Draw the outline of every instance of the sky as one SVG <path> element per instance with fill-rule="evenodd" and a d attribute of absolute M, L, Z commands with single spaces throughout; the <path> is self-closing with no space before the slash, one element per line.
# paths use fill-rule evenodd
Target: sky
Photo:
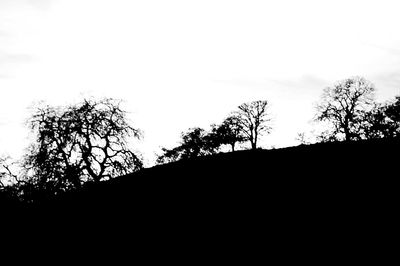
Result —
<path fill-rule="evenodd" d="M 0 0 L 0 154 L 19 158 L 33 139 L 25 123 L 32 111 L 31 107 L 40 100 L 52 105 L 65 105 L 78 102 L 85 97 L 110 97 L 124 100 L 123 107 L 128 113 L 133 126 L 143 130 L 144 138 L 133 147 L 142 152 L 147 165 L 151 165 L 162 147 L 171 148 L 179 142 L 180 132 L 196 126 L 208 129 L 210 124 L 220 122 L 241 103 L 256 100 L 268 100 L 273 129 L 272 133 L 262 138 L 261 146 L 265 148 L 297 145 L 297 133 L 310 131 L 313 127 L 311 121 L 315 113 L 315 104 L 319 99 L 324 88 L 332 85 L 337 81 L 353 76 L 362 76 L 375 84 L 377 101 L 386 101 L 400 94 L 400 37 L 398 33 L 400 4 L 396 1 L 340 0 L 331 1 L 297 0 L 262 1 L 244 0 L 159 1 L 107 0 Z"/>

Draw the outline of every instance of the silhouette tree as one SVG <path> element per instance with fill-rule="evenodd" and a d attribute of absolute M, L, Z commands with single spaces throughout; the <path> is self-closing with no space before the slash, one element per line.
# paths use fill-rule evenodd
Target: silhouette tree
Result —
<path fill-rule="evenodd" d="M 244 103 L 237 108 L 240 109 L 233 114 L 237 117 L 242 133 L 246 140 L 250 141 L 251 145 L 251 149 L 256 149 L 258 140 L 261 135 L 270 133 L 272 128 L 268 124 L 271 120 L 268 116 L 267 110 L 268 102 L 259 100 L 248 103 Z"/>
<path fill-rule="evenodd" d="M 177 161 L 181 159 L 183 150 L 181 146 L 179 146 L 172 149 L 162 148 L 162 155 L 158 156 L 156 163 L 161 164 L 165 163 L 169 163 Z"/>
<path fill-rule="evenodd" d="M 38 109 L 30 119 L 29 123 L 36 136 L 36 142 L 31 146 L 23 164 L 26 175 L 40 189 L 52 194 L 70 189 L 77 188 L 87 181 L 99 182 L 105 179 L 135 171 L 142 167 L 142 162 L 136 154 L 128 149 L 127 141 L 130 136 L 140 138 L 140 131 L 128 125 L 125 112 L 120 107 L 120 102 L 110 99 L 103 99 L 98 101 L 90 100 L 85 100 L 81 103 L 63 108 L 56 108 L 48 106 Z"/>
<path fill-rule="evenodd" d="M 363 125 L 364 135 L 366 139 L 379 138 L 392 138 L 400 136 L 400 96 L 397 96 L 394 101 L 381 105 L 376 104 L 374 108 L 367 113 Z"/>
<path fill-rule="evenodd" d="M 220 125 L 213 125 L 211 130 L 210 137 L 215 144 L 213 145 L 216 147 L 223 145 L 230 145 L 232 152 L 235 151 L 235 147 L 236 143 L 240 143 L 246 140 L 242 128 L 239 118 L 235 115 L 231 115 L 224 120 Z"/>
<path fill-rule="evenodd" d="M 372 83 L 361 77 L 352 77 L 338 82 L 332 87 L 326 88 L 322 94 L 321 101 L 317 106 L 317 114 L 315 120 L 318 121 L 325 121 L 329 123 L 331 127 L 328 138 L 338 140 L 354 140 L 362 138 L 362 123 L 365 118 L 366 113 L 372 108 L 374 102 L 373 99 L 375 89 Z"/>
<path fill-rule="evenodd" d="M 187 132 L 181 134 L 181 144 L 173 149 L 162 148 L 163 154 L 158 157 L 157 163 L 166 163 L 175 161 L 183 159 L 189 159 L 201 156 L 215 154 L 218 149 L 218 144 L 215 143 L 214 138 L 203 129 L 198 127 L 192 128 Z"/>
<path fill-rule="evenodd" d="M 400 135 L 400 96 L 396 96 L 394 102 L 386 105 L 384 109 L 385 114 L 388 119 L 387 123 L 390 129 L 391 135 L 391 137 L 399 137 Z"/>

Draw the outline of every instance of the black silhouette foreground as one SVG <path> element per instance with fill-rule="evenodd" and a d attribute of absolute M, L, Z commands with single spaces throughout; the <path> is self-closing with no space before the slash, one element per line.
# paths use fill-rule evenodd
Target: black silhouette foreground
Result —
<path fill-rule="evenodd" d="M 68 240 L 84 249 L 94 247 L 98 250 L 107 246 L 107 253 L 117 246 L 142 255 L 151 260 L 193 260 L 206 262 L 217 256 L 224 260 L 246 262 L 262 259 L 265 254 L 281 261 L 318 260 L 341 261 L 347 254 L 358 257 L 360 250 L 377 246 L 388 248 L 384 236 L 390 236 L 395 225 L 397 226 L 398 165 L 399 139 L 378 139 L 358 142 L 333 142 L 271 150 L 250 150 L 200 157 L 157 166 L 103 182 L 88 184 L 79 190 L 54 199 L 27 206 L 14 206 L 14 216 L 5 214 L 3 207 L 4 221 L 18 217 L 19 221 L 8 228 L 16 228 L 16 232 L 35 232 L 35 240 L 50 235 L 54 238 L 51 243 L 57 243 Z"/>
<path fill-rule="evenodd" d="M 252 219 L 256 224 L 282 218 L 288 223 L 298 215 L 305 217 L 309 215 L 323 217 L 330 208 L 341 208 L 351 216 L 368 208 L 385 210 L 392 203 L 390 198 L 396 196 L 390 193 L 393 188 L 390 184 L 398 179 L 398 154 L 400 146 L 400 139 L 380 139 L 356 142 L 333 142 L 271 150 L 248 150 L 195 158 L 157 166 L 97 184 L 92 183 L 77 191 L 68 193 L 57 198 L 29 205 L 31 209 L 40 212 L 64 215 L 69 218 L 78 215 L 88 216 L 99 214 L 130 216 L 136 221 L 163 222 L 181 218 L 189 219 L 216 219 L 228 215 L 235 219 Z"/>

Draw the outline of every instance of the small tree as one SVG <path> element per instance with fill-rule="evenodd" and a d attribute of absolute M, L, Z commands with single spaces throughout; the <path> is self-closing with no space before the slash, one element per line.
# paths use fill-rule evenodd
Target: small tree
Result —
<path fill-rule="evenodd" d="M 98 182 L 105 179 L 135 171 L 142 167 L 142 162 L 136 154 L 128 149 L 127 141 L 130 136 L 140 138 L 140 131 L 128 125 L 125 112 L 120 107 L 120 103 L 112 99 L 104 99 L 98 101 L 86 100 L 76 105 L 68 106 L 64 108 L 56 108 L 48 106 L 38 108 L 29 121 L 30 126 L 36 134 L 36 142 L 31 147 L 24 161 L 24 166 L 27 176 L 34 181 L 37 187 L 52 194 L 73 188 L 80 187 L 83 182 L 90 181 Z"/>
<path fill-rule="evenodd" d="M 353 77 L 338 82 L 332 87 L 326 88 L 322 94 L 321 101 L 317 106 L 317 112 L 316 121 L 326 121 L 331 127 L 329 137 L 338 140 L 354 140 L 362 138 L 362 123 L 365 118 L 365 114 L 372 108 L 374 102 L 373 99 L 375 89 L 372 83 L 361 77 Z"/>
<path fill-rule="evenodd" d="M 267 110 L 268 102 L 259 100 L 248 103 L 243 104 L 238 107 L 238 111 L 234 113 L 240 126 L 242 132 L 246 140 L 250 141 L 252 149 L 256 149 L 259 137 L 263 134 L 269 134 L 272 128 L 269 124 L 271 120 L 268 116 Z"/>
<path fill-rule="evenodd" d="M 236 143 L 240 143 L 246 140 L 242 128 L 239 118 L 235 115 L 231 115 L 224 120 L 220 125 L 213 125 L 210 135 L 214 142 L 216 147 L 223 145 L 230 145 L 232 152 L 235 151 L 235 147 Z"/>
<path fill-rule="evenodd" d="M 182 141 L 180 145 L 172 149 L 162 148 L 163 154 L 158 157 L 157 163 L 166 163 L 175 161 L 183 159 L 189 159 L 201 156 L 215 154 L 218 149 L 212 137 L 203 129 L 198 127 L 196 128 L 192 128 L 187 132 L 181 134 Z"/>

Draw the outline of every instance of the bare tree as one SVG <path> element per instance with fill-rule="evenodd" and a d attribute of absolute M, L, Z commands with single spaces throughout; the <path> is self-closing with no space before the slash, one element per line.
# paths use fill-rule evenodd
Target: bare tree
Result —
<path fill-rule="evenodd" d="M 353 140 L 360 139 L 362 130 L 361 126 L 367 111 L 372 108 L 374 102 L 373 99 L 375 89 L 372 83 L 361 77 L 352 77 L 338 82 L 332 87 L 325 88 L 323 94 L 322 93 L 321 101 L 317 106 L 317 114 L 315 119 L 318 121 L 325 121 L 329 123 L 331 127 L 329 136 L 337 140 Z"/>
<path fill-rule="evenodd" d="M 5 187 L 6 178 L 8 173 L 7 174 L 7 169 L 4 167 L 5 159 L 0 157 L 0 189 Z"/>
<path fill-rule="evenodd" d="M 7 185 L 11 185 L 19 182 L 18 176 L 17 175 L 14 171 L 13 166 L 15 166 L 16 162 L 10 162 L 11 158 L 9 157 L 0 157 L 0 187 L 6 187 Z"/>
<path fill-rule="evenodd" d="M 83 182 L 91 180 L 95 182 L 136 171 L 142 167 L 142 163 L 139 157 L 129 149 L 127 143 L 128 137 L 132 136 L 136 138 L 140 138 L 140 131 L 127 124 L 125 112 L 120 107 L 120 102 L 110 99 L 96 100 L 85 100 L 81 103 L 63 108 L 56 108 L 48 106 L 38 108 L 29 121 L 30 126 L 36 134 L 36 142 L 31 147 L 29 152 L 24 161 L 24 166 L 27 176 L 31 176 L 36 182 L 38 186 L 44 189 L 57 191 L 80 187 Z"/>
<path fill-rule="evenodd" d="M 256 149 L 258 140 L 261 135 L 265 134 L 269 134 L 272 128 L 268 123 L 272 121 L 269 117 L 267 112 L 268 102 L 259 100 L 248 103 L 244 103 L 238 107 L 239 111 L 235 112 L 235 116 L 237 117 L 240 124 L 241 129 L 244 135 L 246 140 L 250 141 L 252 149 Z"/>

